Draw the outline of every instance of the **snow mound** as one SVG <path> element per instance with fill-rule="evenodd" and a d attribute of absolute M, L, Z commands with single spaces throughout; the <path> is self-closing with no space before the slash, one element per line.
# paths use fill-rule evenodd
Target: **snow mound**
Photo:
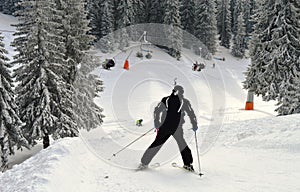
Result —
<path fill-rule="evenodd" d="M 64 139 L 64 142 L 59 141 L 54 144 L 50 147 L 46 149 L 41 151 L 34 156 L 33 156 L 22 163 L 13 167 L 13 169 L 7 171 L 0 175 L 1 179 L 0 180 L 0 192 L 6 192 L 25 192 L 42 191 L 45 189 L 45 185 L 48 185 L 49 181 L 48 179 L 57 165 L 58 165 L 61 158 L 70 154 L 68 147 L 68 142 L 74 142 L 69 139 Z"/>
<path fill-rule="evenodd" d="M 286 116 L 265 118 L 253 120 L 247 120 L 224 125 L 219 136 L 218 143 L 227 146 L 239 146 L 255 148 L 276 149 L 281 149 L 290 150 L 294 152 L 300 152 L 300 128 L 300 113 L 295 115 L 290 115 Z"/>
<path fill-rule="evenodd" d="M 152 192 L 156 190 L 149 190 L 145 189 L 141 186 L 137 186 L 123 179 L 117 179 L 113 182 L 106 181 L 111 177 L 118 177 L 119 173 L 126 172 L 128 175 L 128 170 L 121 170 L 107 171 L 113 168 L 109 165 L 104 163 L 94 155 L 88 149 L 80 138 L 64 138 L 53 143 L 53 145 L 46 149 L 40 151 L 40 152 L 18 165 L 15 165 L 12 169 L 0 174 L 0 192 L 35 192 L 54 191 L 58 192 L 75 191 L 100 191 L 114 191 L 133 191 L 142 192 L 147 191 Z"/>

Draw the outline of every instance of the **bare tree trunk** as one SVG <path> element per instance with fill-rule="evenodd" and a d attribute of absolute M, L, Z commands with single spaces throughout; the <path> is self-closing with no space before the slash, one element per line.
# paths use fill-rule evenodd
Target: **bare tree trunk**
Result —
<path fill-rule="evenodd" d="M 49 136 L 50 135 L 46 134 L 45 135 L 43 138 L 43 148 L 45 149 L 50 146 L 50 143 Z"/>

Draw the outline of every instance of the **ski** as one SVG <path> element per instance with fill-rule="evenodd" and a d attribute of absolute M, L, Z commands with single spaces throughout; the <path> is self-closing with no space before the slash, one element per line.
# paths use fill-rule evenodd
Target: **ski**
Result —
<path fill-rule="evenodd" d="M 201 177 L 201 176 L 205 174 L 201 173 L 197 173 L 196 171 L 190 171 L 178 165 L 177 163 L 173 162 L 172 165 L 172 167 L 180 169 L 185 171 L 188 172 L 192 173 Z"/>
<path fill-rule="evenodd" d="M 150 168 L 153 169 L 159 167 L 160 167 L 160 163 L 156 163 L 148 165 L 148 167 L 140 168 L 135 169 L 135 171 L 140 171 L 145 170 Z"/>

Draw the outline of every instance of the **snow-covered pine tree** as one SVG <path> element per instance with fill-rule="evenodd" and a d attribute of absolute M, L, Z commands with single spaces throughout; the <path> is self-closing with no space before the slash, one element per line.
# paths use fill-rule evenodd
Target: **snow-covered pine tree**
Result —
<path fill-rule="evenodd" d="M 281 43 L 286 43 L 286 46 L 282 45 L 280 47 L 281 53 L 284 58 L 283 64 L 288 66 L 288 70 L 285 71 L 284 80 L 281 84 L 279 88 L 279 96 L 277 106 L 279 106 L 276 110 L 279 115 L 286 115 L 300 113 L 300 40 L 300 22 L 299 24 L 300 16 L 300 1 L 290 1 L 282 6 L 283 11 L 282 15 L 284 19 L 277 25 L 283 23 L 287 24 L 282 28 L 278 27 L 275 31 L 274 37 L 279 37 L 277 46 Z M 287 34 L 282 35 L 283 31 Z M 285 13 L 285 17 L 283 16 Z M 281 38 L 279 35 L 281 34 Z"/>
<path fill-rule="evenodd" d="M 94 0 L 85 0 L 85 8 L 88 13 L 89 16 L 89 12 L 93 6 L 93 4 Z"/>
<path fill-rule="evenodd" d="M 196 2 L 196 6 L 195 25 L 195 36 L 207 47 L 209 51 L 213 54 L 216 52 L 216 46 L 217 24 L 215 15 L 216 11 L 216 9 L 215 2 L 210 0 L 202 0 Z"/>
<path fill-rule="evenodd" d="M 299 82 L 300 65 L 299 61 L 300 55 L 300 32 L 300 26 L 299 22 L 300 8 L 299 1 L 288 0 L 286 1 L 264 0 L 260 5 L 257 13 L 254 17 L 258 19 L 254 29 L 250 52 L 251 59 L 251 63 L 248 68 L 246 74 L 246 80 L 244 83 L 244 87 L 262 96 L 265 101 L 274 100 L 279 100 L 279 107 L 277 110 L 281 116 L 282 115 L 299 112 Z"/>
<path fill-rule="evenodd" d="M 230 15 L 231 20 L 230 25 L 231 23 L 231 30 L 233 34 L 234 35 L 237 29 L 236 25 L 237 23 L 237 14 L 236 14 L 238 10 L 235 10 L 236 6 L 237 0 L 228 0 L 230 1 L 230 5 L 229 8 L 231 16 Z"/>
<path fill-rule="evenodd" d="M 164 23 L 165 6 L 165 0 L 152 0 L 151 3 L 151 5 L 149 13 L 149 22 L 152 23 Z"/>
<path fill-rule="evenodd" d="M 17 146 L 19 148 L 22 146 L 29 147 L 25 138 L 24 138 L 20 128 L 22 123 L 17 113 L 17 107 L 15 103 L 14 97 L 13 86 L 13 82 L 10 71 L 12 66 L 8 63 L 9 59 L 6 55 L 8 53 L 4 46 L 2 34 L 0 32 L 0 149 L 1 161 L 0 172 L 5 170 L 7 166 L 8 161 L 7 156 L 14 153 L 14 146 Z"/>
<path fill-rule="evenodd" d="M 279 115 L 286 115 L 300 113 L 300 74 L 299 69 L 296 69 L 295 74 L 288 79 L 287 79 L 282 83 L 280 87 L 281 93 L 280 93 L 278 101 L 277 106 L 280 106 L 274 111 L 277 111 Z M 300 62 L 296 65 L 300 66 Z"/>
<path fill-rule="evenodd" d="M 91 74 L 94 69 L 99 66 L 99 62 L 92 56 L 86 54 L 83 58 L 82 63 L 79 68 L 76 79 L 74 83 L 74 88 L 75 86 L 77 90 L 73 97 L 76 102 L 75 110 L 78 118 L 77 121 L 79 127 L 83 127 L 88 130 L 95 128 L 100 125 L 103 121 L 102 109 L 95 104 L 93 100 L 97 93 L 103 91 L 102 81 L 98 79 L 95 75 Z"/>
<path fill-rule="evenodd" d="M 0 12 L 4 12 L 3 11 L 4 0 L 0 0 Z"/>
<path fill-rule="evenodd" d="M 251 33 L 253 32 L 253 28 L 255 23 L 254 21 L 255 19 L 253 17 L 255 13 L 256 7 L 256 0 L 245 0 L 243 1 L 244 19 L 245 23 L 246 39 L 246 48 L 248 48 L 250 37 L 251 39 Z"/>
<path fill-rule="evenodd" d="M 85 5 L 84 0 L 58 0 L 61 2 L 58 7 L 62 14 L 62 24 L 61 32 L 62 30 L 61 36 L 63 37 L 63 41 L 65 49 L 64 58 L 68 63 L 68 77 L 66 77 L 67 83 L 68 81 L 71 85 L 74 81 L 74 76 L 76 73 L 77 65 L 79 65 L 86 52 L 90 48 L 90 44 L 94 39 L 94 37 L 88 34 L 90 28 L 88 27 L 89 23 L 85 9 Z M 108 33 L 103 31 L 103 34 Z"/>
<path fill-rule="evenodd" d="M 181 18 L 180 13 L 180 1 L 178 0 L 166 0 L 165 3 L 165 7 L 164 24 L 167 25 L 165 31 L 164 30 L 166 38 L 167 37 L 169 52 L 170 55 L 177 58 L 179 60 L 181 56 L 182 42 Z"/>
<path fill-rule="evenodd" d="M 231 32 L 231 14 L 229 8 L 229 0 L 220 0 L 220 2 L 218 4 L 217 24 L 217 25 L 220 43 L 220 45 L 225 47 L 229 49 L 230 48 Z"/>
<path fill-rule="evenodd" d="M 242 2 L 241 0 L 237 0 L 235 10 L 240 10 L 238 17 L 237 24 L 237 30 L 234 36 L 233 40 L 233 44 L 232 51 L 231 50 L 232 55 L 236 57 L 243 58 L 245 54 L 246 44 L 246 32 L 243 11 L 242 6 Z"/>
<path fill-rule="evenodd" d="M 113 32 L 113 6 L 110 1 L 106 0 L 96 0 L 92 2 L 92 5 L 90 9 L 89 16 L 91 21 L 89 25 L 91 28 L 91 34 L 95 36 L 96 40 L 97 41 L 98 41 L 105 36 Z M 112 39 L 110 39 L 110 43 L 112 43 Z M 109 42 L 105 43 L 108 44 L 108 43 Z"/>
<path fill-rule="evenodd" d="M 134 23 L 135 15 L 137 13 L 133 12 L 135 11 L 135 9 L 133 5 L 133 0 L 121 0 L 118 6 L 118 12 L 120 19 L 118 21 L 118 29 L 120 29 L 128 26 Z"/>
<path fill-rule="evenodd" d="M 2 12 L 5 14 L 12 14 L 13 13 L 12 10 L 13 4 L 13 0 L 4 0 L 2 4 Z"/>
<path fill-rule="evenodd" d="M 193 41 L 191 40 L 190 39 L 190 34 L 194 34 L 195 15 L 195 0 L 183 0 L 182 3 L 182 5 L 180 9 L 181 14 L 181 18 L 182 28 L 185 32 L 183 34 L 183 47 L 190 49 L 193 45 Z"/>
<path fill-rule="evenodd" d="M 134 13 L 134 18 L 132 24 L 145 23 L 146 19 L 146 6 L 144 2 L 142 1 L 144 0 L 132 0 Z"/>
<path fill-rule="evenodd" d="M 34 1 L 28 0 L 24 0 L 19 3 L 23 11 L 17 11 L 16 15 L 21 23 L 16 25 L 17 32 L 14 34 L 17 36 L 12 43 L 17 53 L 14 58 L 14 63 L 21 65 L 15 72 L 16 78 L 19 83 L 16 89 L 17 96 L 16 101 L 19 108 L 19 115 L 21 120 L 25 123 L 23 127 L 24 135 L 28 140 L 30 145 L 34 145 L 37 140 L 43 139 L 44 148 L 49 147 L 49 136 L 54 133 L 59 129 L 65 133 L 65 136 L 78 136 L 78 128 L 74 119 L 75 114 L 72 108 L 72 93 L 62 74 L 67 71 L 65 69 L 66 63 L 64 57 L 65 50 L 64 39 L 58 34 L 62 34 L 61 24 L 56 21 L 61 21 L 61 18 L 56 7 L 54 0 L 38 0 Z"/>
<path fill-rule="evenodd" d="M 104 1 L 100 0 L 94 0 L 89 7 L 89 17 L 91 21 L 89 25 L 91 28 L 91 34 L 95 37 L 95 41 L 97 41 L 102 38 L 101 31 L 101 26 L 103 15 L 102 17 L 103 11 L 101 9 L 101 3 Z"/>
<path fill-rule="evenodd" d="M 16 8 L 16 3 L 17 3 L 21 0 L 3 0 L 2 10 L 4 14 L 8 14 L 11 15 L 15 12 L 17 7 Z"/>
<path fill-rule="evenodd" d="M 118 48 L 123 51 L 125 47 L 129 46 L 129 37 L 127 29 L 124 27 L 127 27 L 131 25 L 134 21 L 135 17 L 133 2 L 133 0 L 121 0 L 119 4 L 117 9 L 119 16 L 118 25 L 118 29 L 120 29 L 116 35 L 116 40 L 117 40 L 119 44 Z"/>
<path fill-rule="evenodd" d="M 71 94 L 71 99 L 68 97 L 70 104 L 74 103 L 75 105 L 64 107 L 68 108 L 71 120 L 77 122 L 73 129 L 80 129 L 78 128 L 89 129 L 97 127 L 95 126 L 90 127 L 82 126 L 81 122 L 85 122 L 86 124 L 95 124 L 100 125 L 102 121 L 101 114 L 102 109 L 96 106 L 93 99 L 96 95 L 94 94 L 89 94 L 86 90 L 95 90 L 92 79 L 92 77 L 87 74 L 81 75 L 80 69 L 88 68 L 91 64 L 84 58 L 88 57 L 88 51 L 90 47 L 90 43 L 93 41 L 93 37 L 88 34 L 90 29 L 88 26 L 89 22 L 86 14 L 84 10 L 84 0 L 60 0 L 59 9 L 63 13 L 62 18 L 62 35 L 64 47 L 65 47 L 64 58 L 66 62 L 62 76 L 68 85 L 68 90 Z M 69 136 L 69 130 L 62 123 L 61 128 L 56 129 L 53 134 L 55 138 Z M 87 81 L 91 81 L 90 84 L 86 83 L 80 87 L 78 82 L 84 82 Z M 110 5 L 104 2 L 104 7 L 108 8 Z M 83 102 L 79 99 L 81 98 L 89 98 Z M 81 110 L 87 112 L 84 114 L 79 112 Z M 74 111 L 76 115 L 72 114 Z M 108 14 L 109 11 L 105 10 Z M 93 106 L 93 111 L 91 107 L 91 106 Z M 100 119 L 94 118 L 99 117 Z"/>
<path fill-rule="evenodd" d="M 183 30 L 185 30 L 190 33 L 193 34 L 194 34 L 195 15 L 195 0 L 182 0 L 182 5 L 180 9 L 181 15 L 181 21 Z"/>
<path fill-rule="evenodd" d="M 113 31 L 115 31 L 119 29 L 118 23 L 119 24 L 120 15 L 118 9 L 119 5 L 121 1 L 122 0 L 112 0 L 112 7 L 113 11 L 112 9 L 113 19 Z"/>
<path fill-rule="evenodd" d="M 144 21 L 142 22 L 146 23 L 150 23 L 150 13 L 152 2 L 153 1 L 143 0 L 142 0 L 144 4 L 144 12 L 145 10 L 144 17 Z"/>
<path fill-rule="evenodd" d="M 107 53 L 111 52 L 110 53 L 114 51 L 114 35 L 113 33 L 109 33 L 109 34 L 103 37 L 97 42 L 96 41 L 95 47 L 99 48 L 103 53 Z"/>

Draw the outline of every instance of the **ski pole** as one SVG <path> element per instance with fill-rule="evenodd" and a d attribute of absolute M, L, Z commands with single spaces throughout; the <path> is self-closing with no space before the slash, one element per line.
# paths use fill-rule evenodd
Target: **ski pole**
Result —
<path fill-rule="evenodd" d="M 128 60 L 128 59 L 132 53 L 133 51 L 132 49 L 131 51 L 127 57 L 126 60 Z"/>
<path fill-rule="evenodd" d="M 154 129 L 155 128 L 151 128 L 151 129 L 140 136 L 131 142 L 121 149 L 112 155 L 112 157 L 107 160 L 111 160 L 111 158 L 116 156 L 116 155 L 124 150 L 137 141 L 143 137 Z"/>
<path fill-rule="evenodd" d="M 205 174 L 201 173 L 200 160 L 199 151 L 198 146 L 197 135 L 195 130 L 195 138 L 197 153 L 198 160 L 199 174 L 200 177 L 203 175 Z"/>

